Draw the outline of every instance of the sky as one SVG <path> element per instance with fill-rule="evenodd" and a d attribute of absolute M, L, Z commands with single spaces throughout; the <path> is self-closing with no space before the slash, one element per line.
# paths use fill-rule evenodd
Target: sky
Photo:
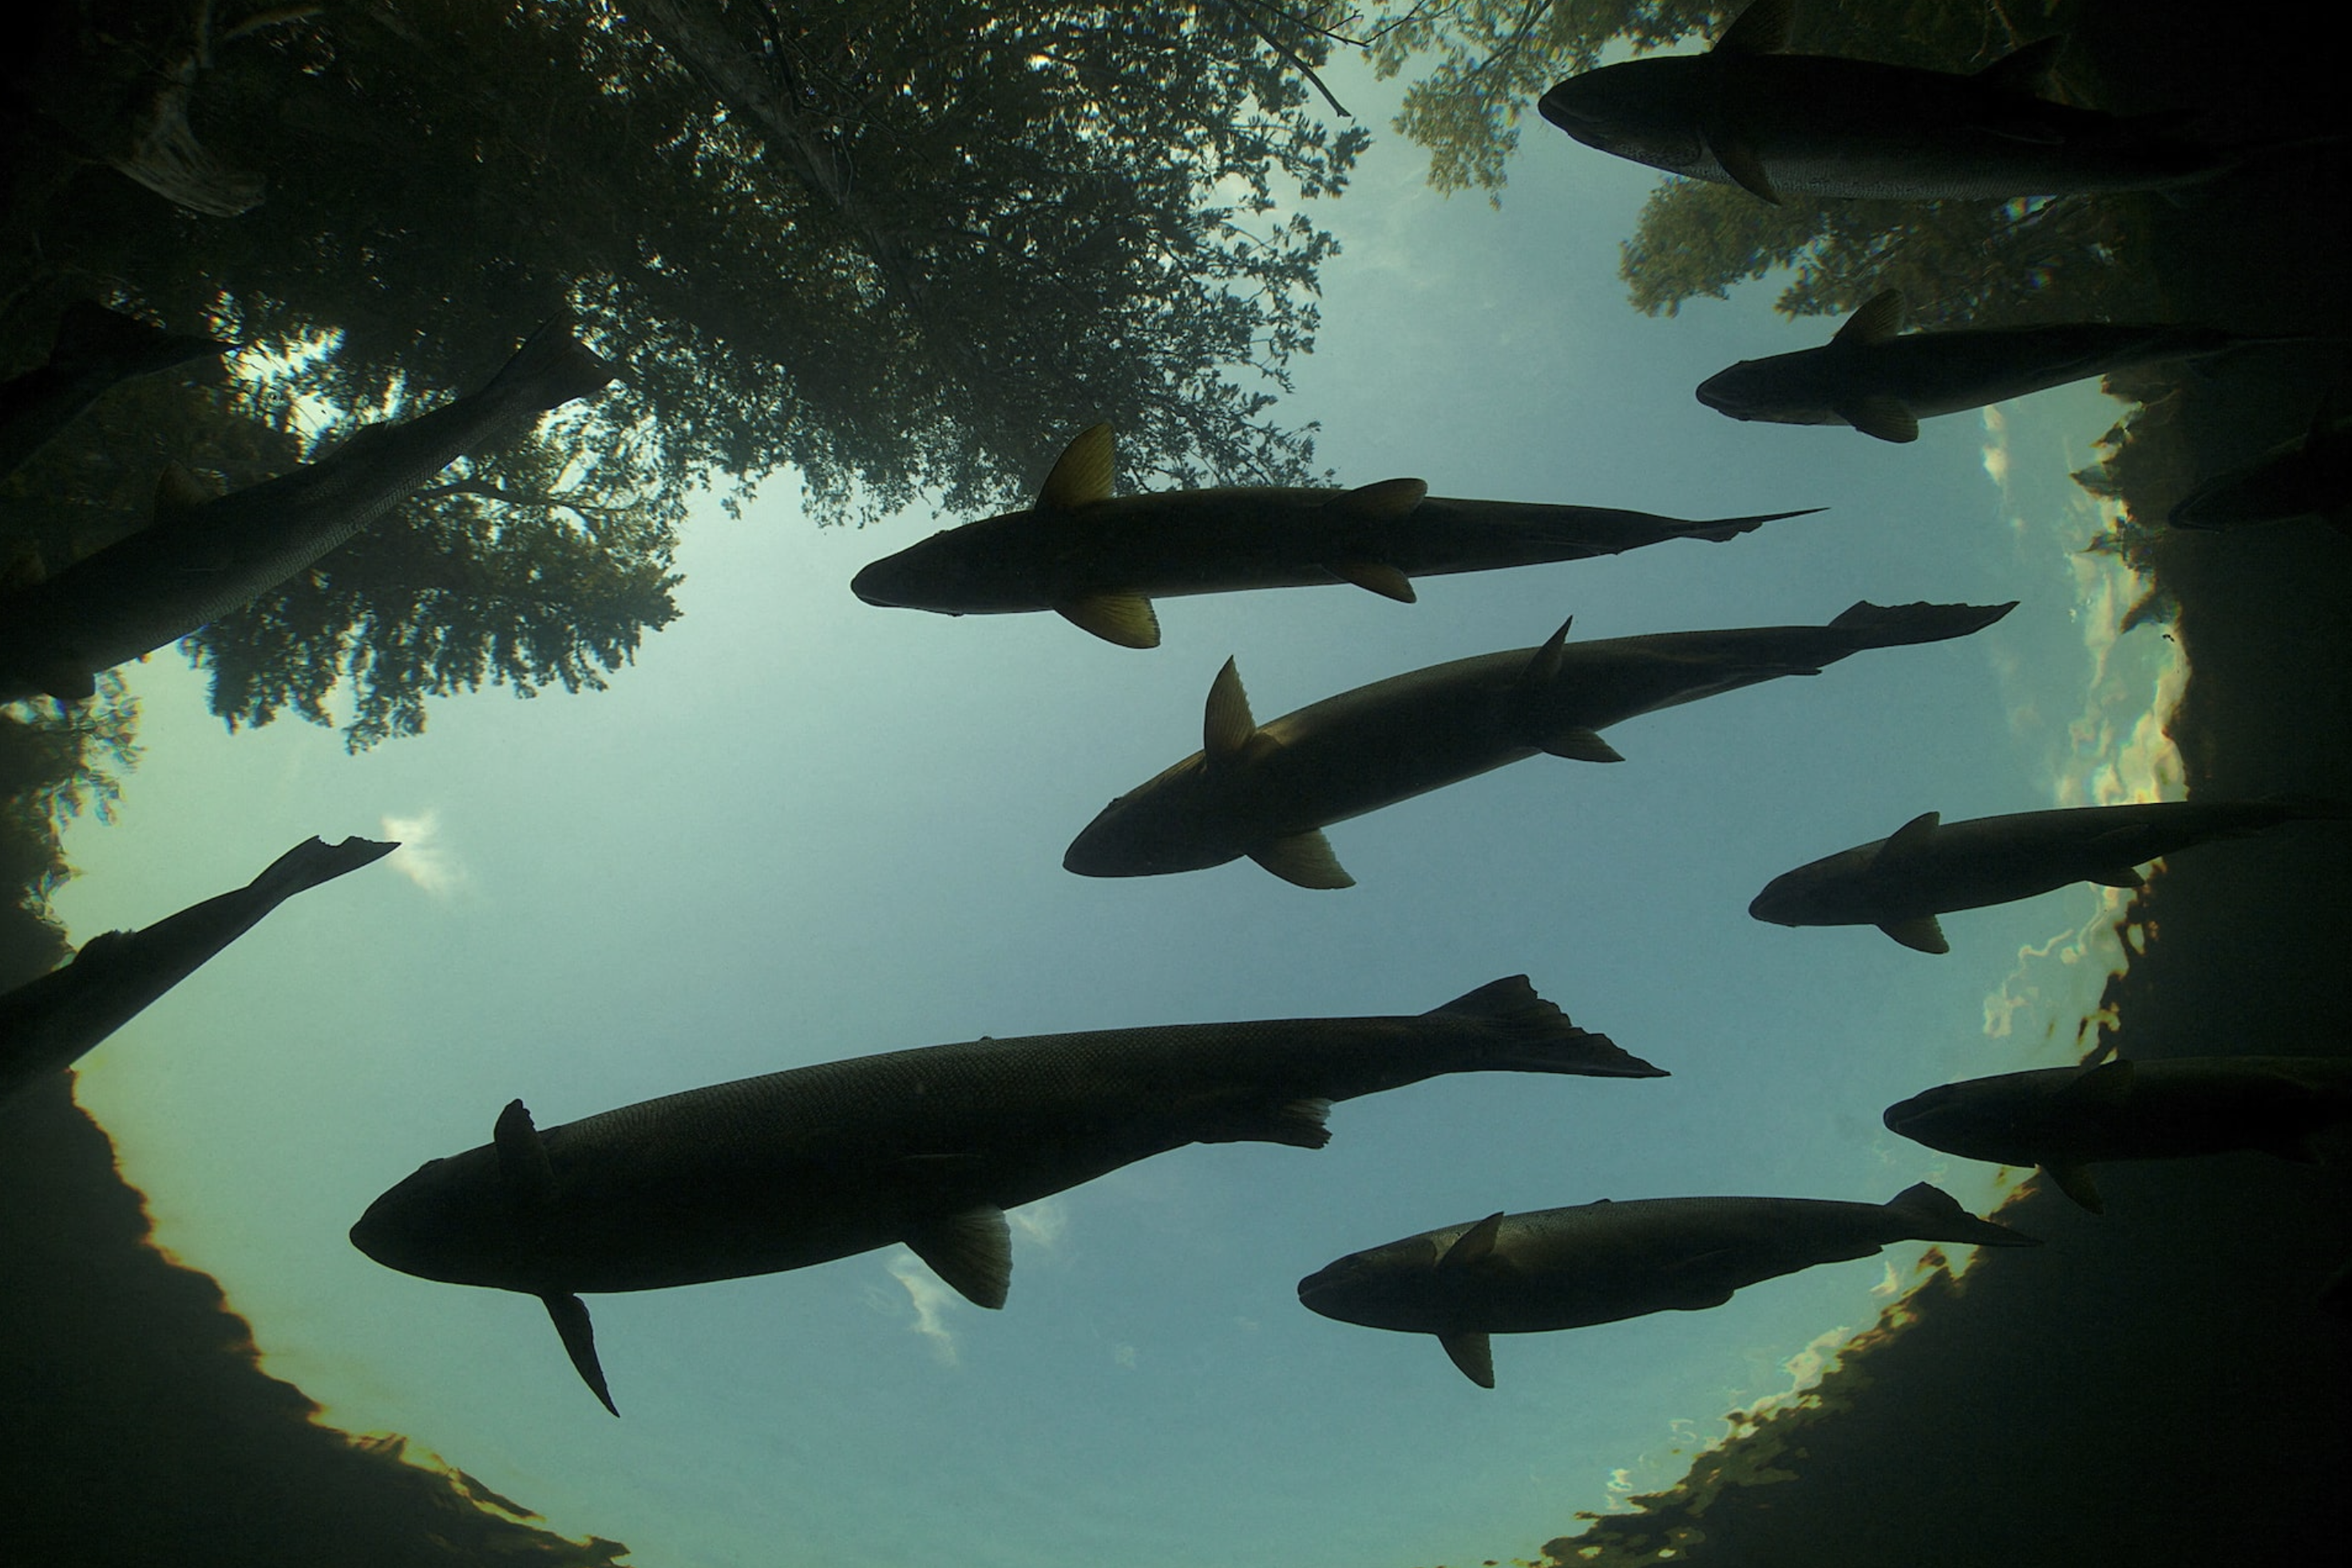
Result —
<path fill-rule="evenodd" d="M 1951 954 L 1910 952 L 1869 928 L 1785 931 L 1744 912 L 1771 875 L 1939 809 L 1948 819 L 2180 793 L 2155 718 L 2180 678 L 2158 631 L 2116 636 L 2132 585 L 2080 549 L 2097 508 L 2070 481 L 2118 405 L 2083 386 L 1927 424 L 1916 445 L 1722 419 L 1690 391 L 1725 363 L 1824 342 L 1834 323 L 1773 316 L 1774 279 L 1654 321 L 1626 306 L 1616 254 L 1655 177 L 1527 122 L 1501 211 L 1426 189 L 1423 157 L 1385 129 L 1396 89 L 1342 68 L 1332 85 L 1380 134 L 1347 196 L 1309 209 L 1344 242 L 1323 273 L 1323 331 L 1282 416 L 1322 423 L 1317 458 L 1348 486 L 1411 474 L 1442 495 L 1618 506 L 1696 518 L 1827 506 L 1725 543 L 1675 542 L 1610 560 L 1423 581 L 1413 606 L 1344 586 L 1162 602 L 1160 649 L 1116 649 L 1049 616 L 948 618 L 862 605 L 845 587 L 856 568 L 961 519 L 909 515 L 863 531 L 814 529 L 776 483 L 739 521 L 703 508 L 685 532 L 683 611 L 601 695 L 443 701 L 425 735 L 349 758 L 333 732 L 289 722 L 227 736 L 175 654 L 131 670 L 146 752 L 112 825 L 76 825 L 58 910 L 79 942 L 238 885 L 309 835 L 401 838 L 398 855 L 292 902 L 82 1061 L 80 1086 L 174 1256 L 219 1278 L 267 1357 L 352 1431 L 399 1431 L 569 1532 L 625 1540 L 646 1565 L 821 1562 L 845 1568 L 947 1554 L 971 1564 L 1420 1563 L 1529 1555 L 1586 1510 L 1676 1478 L 1729 1409 L 1787 1392 L 1910 1279 L 1917 1247 L 1752 1287 L 1718 1310 L 1496 1342 L 1496 1390 L 1465 1381 L 1431 1340 L 1329 1322 L 1297 1304 L 1295 1281 L 1343 1253 L 1498 1209 L 1709 1193 L 1880 1200 L 1930 1179 L 1983 1212 L 1994 1174 L 1894 1138 L 1878 1112 L 1936 1081 L 2062 1061 L 2112 959 L 2115 891 L 2084 887 L 1946 920 Z M 498 1108 L 519 1095 L 542 1128 L 656 1095 L 846 1056 L 976 1037 L 1222 1019 L 1417 1012 L 1520 972 L 1578 1021 L 1672 1071 L 1657 1081 L 1465 1074 L 1339 1105 L 1322 1152 L 1237 1143 L 1181 1150 L 1015 1213 L 1013 1296 L 1002 1314 L 970 1307 L 899 1248 L 779 1276 L 591 1300 L 619 1422 L 577 1383 L 537 1301 L 392 1274 L 344 1238 L 365 1204 L 423 1161 L 487 1142 Z M 1063 847 L 1105 803 L 1196 748 L 1209 682 L 1234 657 L 1258 719 L 1444 658 L 1536 644 L 1572 613 L 1576 637 L 1824 621 L 1858 599 L 2021 604 L 1973 638 L 1879 652 L 1613 728 L 1622 766 L 1537 758 L 1332 828 L 1353 890 L 1296 889 L 1246 862 L 1181 877 L 1095 882 L 1061 870 Z"/>

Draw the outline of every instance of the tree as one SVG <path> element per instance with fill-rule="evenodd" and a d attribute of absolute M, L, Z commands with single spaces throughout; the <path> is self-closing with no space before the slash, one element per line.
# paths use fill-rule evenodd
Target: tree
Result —
<path fill-rule="evenodd" d="M 283 355 L 225 408 L 308 451 L 481 383 L 526 330 L 566 305 L 625 370 L 621 384 L 511 453 L 462 463 L 395 523 L 197 640 L 217 710 L 235 726 L 292 711 L 325 722 L 339 679 L 355 683 L 354 746 L 422 727 L 425 698 L 483 682 L 587 688 L 670 615 L 668 563 L 688 494 L 707 481 L 734 508 L 771 472 L 794 469 L 820 522 L 863 521 L 921 500 L 961 512 L 1003 504 L 1032 489 L 1072 429 L 1109 418 L 1133 466 L 1169 481 L 1296 482 L 1310 476 L 1312 437 L 1270 418 L 1291 355 L 1312 349 L 1317 270 L 1337 244 L 1302 217 L 1276 215 L 1278 190 L 1336 195 L 1367 138 L 1306 111 L 1328 41 L 1248 5 L 767 5 L 759 0 L 557 0 L 524 8 L 430 0 L 271 10 L 192 0 L 184 16 L 120 0 L 91 0 L 43 61 L 43 158 L 10 188 L 0 247 L 0 328 L 29 345 L 66 298 L 89 293 Z M 170 117 L 218 177 L 177 207 L 117 174 L 102 154 L 156 117 L 156 74 L 173 83 Z M 39 522 L 46 553 L 88 528 L 90 497 L 62 493 Z M 226 196 L 250 171 L 267 195 L 230 216 Z M 562 577 L 593 601 L 554 595 Z"/>

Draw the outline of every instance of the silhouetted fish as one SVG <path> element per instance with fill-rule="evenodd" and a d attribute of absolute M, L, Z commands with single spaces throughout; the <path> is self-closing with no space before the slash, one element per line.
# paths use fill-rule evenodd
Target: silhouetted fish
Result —
<path fill-rule="evenodd" d="M 1883 1121 L 1892 1131 L 1944 1152 L 2016 1166 L 2038 1166 L 2074 1202 L 2095 1214 L 2104 1209 L 2087 1165 L 2105 1161 L 2162 1159 L 2257 1150 L 2303 1163 L 2318 1159 L 2312 1137 L 2326 1128 L 2352 1121 L 2352 1062 L 2342 1058 L 2250 1056 L 2126 1061 L 1997 1075 L 1935 1088 L 1887 1109 Z"/>
<path fill-rule="evenodd" d="M 944 1045 L 807 1067 L 650 1100 L 539 1132 L 519 1100 L 498 1118 L 495 1143 L 427 1164 L 378 1198 L 351 1233 L 355 1247 L 385 1266 L 424 1278 L 521 1291 L 543 1300 L 583 1379 L 613 1409 L 580 1292 L 649 1289 L 792 1269 L 903 1242 L 975 1305 L 1002 1307 L 1012 1267 L 1005 1209 L 1058 1193 L 1138 1160 L 1199 1142 L 1256 1141 L 1320 1148 L 1329 1103 L 1463 1070 L 1509 1070 L 1612 1077 L 1664 1076 L 1601 1036 L 1576 1027 L 1521 976 L 1496 981 L 1423 1016 L 1310 1019 L 1134 1028 Z"/>
<path fill-rule="evenodd" d="M 0 1100 L 36 1079 L 66 1068 L 241 935 L 287 899 L 379 859 L 399 846 L 353 837 L 331 846 L 315 837 L 283 855 L 246 887 L 203 901 L 139 931 L 106 932 L 89 939 L 68 964 L 0 996 Z"/>
<path fill-rule="evenodd" d="M 1320 828 L 1540 752 L 1591 762 L 1622 760 L 1597 731 L 1626 719 L 1785 675 L 1809 675 L 1861 649 L 1958 638 L 1992 624 L 2014 605 L 1916 605 L 1885 607 L 1863 602 L 1826 625 L 1672 633 L 1568 644 L 1566 624 L 1545 644 L 1436 665 L 1353 689 L 1257 726 L 1231 659 L 1216 678 L 1206 704 L 1204 748 L 1109 804 L 1067 848 L 1065 868 L 1090 877 L 1145 876 L 1205 868 L 1244 857 L 1301 888 L 1351 887 Z"/>
<path fill-rule="evenodd" d="M 2063 35 L 2031 43 L 1970 76 L 1832 57 L 1785 54 L 1793 8 L 1789 0 L 1754 0 L 1703 55 L 1643 58 L 1612 65 L 1561 81 L 1538 104 L 1544 118 L 1590 147 L 1678 174 L 1737 185 L 1770 203 L 1783 191 L 1843 197 L 1990 199 L 2179 187 L 2214 178 L 2283 143 L 2219 146 L 2181 133 L 2185 116 L 2172 111 L 2127 118 L 2072 107 L 2039 96 L 2063 42 Z"/>
<path fill-rule="evenodd" d="M 1917 419 L 1979 407 L 2082 379 L 2169 360 L 2213 355 L 2253 345 L 2319 342 L 2306 336 L 2246 336 L 2205 327 L 2095 322 L 1900 332 L 1904 306 L 1899 290 L 1886 290 L 1862 304 L 1825 346 L 1738 363 L 1703 382 L 1696 391 L 1698 401 L 1735 419 L 1804 425 L 1846 425 L 1885 441 L 1905 443 L 1917 439 Z"/>
<path fill-rule="evenodd" d="M 0 598 L 0 701 L 45 693 L 64 700 L 89 696 L 96 673 L 174 641 L 288 580 L 377 520 L 458 458 L 507 439 L 555 406 L 595 392 L 614 376 L 612 365 L 574 339 L 568 316 L 539 328 L 484 389 L 404 422 L 365 427 L 335 452 L 283 477 L 210 500 L 194 497 L 169 475 L 151 526 L 77 563 L 47 582 Z"/>
<path fill-rule="evenodd" d="M 1891 1243 L 1915 1239 L 2005 1247 L 2038 1245 L 2032 1238 L 1969 1215 L 1944 1192 L 1920 1183 L 1885 1205 L 1793 1198 L 1699 1197 L 1610 1201 L 1487 1218 L 1437 1229 L 1344 1257 L 1298 1282 L 1301 1303 L 1325 1317 L 1369 1327 L 1435 1335 L 1459 1371 L 1484 1388 L 1495 1386 L 1489 1335 L 1571 1329 L 1668 1310 L 1698 1310 L 1720 1306 L 1746 1285 L 1822 1264 L 1870 1257 Z"/>
<path fill-rule="evenodd" d="M 2314 516 L 2325 518 L 2340 531 L 2352 531 L 2352 420 L 2334 418 L 2324 405 L 2307 433 L 2273 448 L 2253 462 L 2205 480 L 2172 508 L 2168 520 L 2171 527 L 2196 530 L 2224 530 Z"/>
<path fill-rule="evenodd" d="M 69 304 L 60 320 L 46 363 L 0 385 L 0 477 L 15 470 L 107 391 L 122 382 L 205 357 L 235 351 L 236 345 L 200 336 L 172 334 L 89 300 Z"/>
<path fill-rule="evenodd" d="M 1830 855 L 1777 877 L 1750 903 L 1754 919 L 1789 926 L 1874 924 L 1901 944 L 1935 954 L 1948 951 L 1937 914 L 2013 901 L 2080 881 L 2133 889 L 2142 883 L 2134 868 L 2176 851 L 2223 837 L 2248 837 L 2287 821 L 2342 818 L 2347 809 L 2336 802 L 2282 798 L 2240 802 L 2198 801 L 2044 810 L 1942 824 L 1938 813 L 1923 813 L 1889 837 Z"/>
<path fill-rule="evenodd" d="M 1675 538 L 1723 541 L 1771 521 L 1820 509 L 1695 521 L 1608 509 L 1430 497 L 1420 479 L 1396 479 L 1351 489 L 1253 487 L 1114 496 L 1111 427 L 1100 424 L 1078 435 L 1057 462 L 1033 508 L 949 530 L 862 569 L 852 590 L 866 603 L 960 615 L 1053 610 L 1097 637 L 1129 648 L 1157 647 L 1160 638 L 1152 597 L 1348 582 L 1403 603 L 1414 601 L 1412 578 L 1608 555 Z"/>

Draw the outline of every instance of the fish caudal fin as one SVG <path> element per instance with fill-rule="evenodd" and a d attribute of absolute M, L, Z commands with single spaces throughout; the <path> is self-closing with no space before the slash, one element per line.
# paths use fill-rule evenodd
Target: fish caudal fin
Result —
<path fill-rule="evenodd" d="M 521 345 L 484 390 L 483 396 L 515 399 L 520 405 L 541 413 L 599 391 L 618 374 L 618 367 L 577 340 L 572 316 L 564 311 L 541 326 Z"/>
<path fill-rule="evenodd" d="M 1972 634 L 2001 619 L 2017 605 L 2015 601 L 1997 605 L 1948 605 L 1920 602 L 1886 607 L 1862 600 L 1833 618 L 1828 626 L 1853 635 L 1857 647 L 1890 647 L 1947 640 Z"/>
<path fill-rule="evenodd" d="M 1784 512 L 1732 518 L 1694 521 L 1682 523 L 1672 531 L 1673 536 L 1720 542 L 1754 531 L 1768 522 L 1822 512 L 1825 508 L 1809 508 Z"/>
<path fill-rule="evenodd" d="M 1489 1025 L 1493 1047 L 1477 1065 L 1484 1069 L 1546 1072 L 1570 1075 L 1643 1078 L 1670 1076 L 1663 1069 L 1621 1048 L 1606 1036 L 1577 1027 L 1556 1005 L 1539 995 L 1524 974 L 1499 979 L 1430 1011 L 1425 1017 L 1476 1018 Z"/>
<path fill-rule="evenodd" d="M 331 846 L 316 836 L 281 856 L 249 884 L 249 889 L 280 900 L 366 866 L 392 853 L 400 847 L 397 843 L 372 841 L 353 837 Z"/>
<path fill-rule="evenodd" d="M 124 377 L 157 372 L 195 359 L 234 352 L 238 345 L 200 336 L 170 333 L 135 318 L 86 300 L 68 306 L 58 323 L 51 356 L 51 364 L 68 373 L 88 367 Z"/>
<path fill-rule="evenodd" d="M 1911 1239 L 2008 1247 L 2040 1246 L 2039 1241 L 2010 1228 L 1972 1215 L 1947 1193 L 1930 1184 L 1921 1183 L 1910 1187 L 1883 1206 L 1906 1226 L 1906 1237 Z"/>

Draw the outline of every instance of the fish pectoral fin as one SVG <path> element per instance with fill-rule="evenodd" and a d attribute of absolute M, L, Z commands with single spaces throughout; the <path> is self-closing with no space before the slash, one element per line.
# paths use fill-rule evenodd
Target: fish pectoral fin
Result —
<path fill-rule="evenodd" d="M 1448 1357 L 1462 1373 L 1478 1386 L 1491 1390 L 1496 1386 L 1489 1334 L 1484 1331 L 1460 1330 L 1436 1335 Z"/>
<path fill-rule="evenodd" d="M 2085 1068 L 2053 1096 L 2057 1103 L 2066 1107 L 2111 1106 L 2121 1103 L 2129 1094 L 2137 1076 L 2132 1062 L 2120 1058 L 2112 1058 L 2095 1066 Z"/>
<path fill-rule="evenodd" d="M 1039 494 L 1040 508 L 1070 509 L 1111 497 L 1114 469 L 1114 447 L 1111 426 L 1107 422 L 1088 427 L 1072 440 L 1056 461 Z"/>
<path fill-rule="evenodd" d="M 557 1190 L 551 1163 L 524 1102 L 518 1099 L 509 1101 L 495 1121 L 493 1142 L 500 1182 L 508 1195 L 527 1213 L 542 1212 L 556 1205 Z"/>
<path fill-rule="evenodd" d="M 60 701 L 81 701 L 94 698 L 96 688 L 95 674 L 69 661 L 60 659 L 49 662 L 36 672 L 34 679 L 44 693 Z"/>
<path fill-rule="evenodd" d="M 1249 852 L 1249 858 L 1264 868 L 1292 885 L 1312 889 L 1328 890 L 1354 887 L 1354 879 L 1342 868 L 1323 833 L 1315 828 L 1270 841 Z"/>
<path fill-rule="evenodd" d="M 1417 595 L 1409 577 L 1394 566 L 1375 561 L 1341 559 L 1323 562 L 1324 569 L 1335 577 L 1395 601 L 1408 604 L 1416 603 Z"/>
<path fill-rule="evenodd" d="M 1422 479 L 1401 477 L 1348 489 L 1325 503 L 1326 510 L 1336 514 L 1362 519 L 1391 521 L 1408 516 L 1428 494 L 1428 485 Z"/>
<path fill-rule="evenodd" d="M 1834 405 L 1831 411 L 1857 431 L 1881 440 L 1899 444 L 1914 443 L 1918 437 L 1918 422 L 1909 408 L 1898 399 L 1883 395 L 1862 397 Z"/>
<path fill-rule="evenodd" d="M 1753 0 L 1729 25 L 1709 52 L 1750 55 L 1783 52 L 1788 47 L 1793 22 L 1793 0 Z"/>
<path fill-rule="evenodd" d="M 1781 204 L 1763 163 L 1750 143 L 1728 127 L 1703 130 L 1707 149 L 1730 181 L 1762 200 L 1777 206 Z"/>
<path fill-rule="evenodd" d="M 1456 1273 L 1472 1268 L 1492 1258 L 1506 1211 L 1496 1211 L 1465 1230 L 1447 1248 L 1438 1260 L 1436 1267 L 1441 1273 Z"/>
<path fill-rule="evenodd" d="M 2104 1214 L 2103 1200 L 2087 1165 L 2081 1161 L 2042 1161 L 2042 1171 L 2061 1191 L 2081 1207 L 2095 1215 Z"/>
<path fill-rule="evenodd" d="M 1573 727 L 1556 732 L 1541 742 L 1540 749 L 1548 754 L 1564 759 L 1604 763 L 1623 762 L 1623 757 L 1595 731 L 1588 727 Z"/>
<path fill-rule="evenodd" d="M 974 1305 L 992 1310 L 1002 1310 L 1008 1297 L 1012 1261 L 1009 1223 L 1003 1209 L 992 1205 L 978 1205 L 906 1235 L 905 1243 L 934 1273 Z"/>
<path fill-rule="evenodd" d="M 1106 592 L 1089 595 L 1055 605 L 1054 610 L 1073 624 L 1100 639 L 1126 647 L 1143 649 L 1160 647 L 1160 630 L 1151 601 L 1140 594 Z"/>
<path fill-rule="evenodd" d="M 617 1418 L 619 1413 L 612 1397 L 594 1345 L 593 1325 L 585 1303 L 575 1294 L 547 1293 L 541 1296 L 570 1359 L 577 1373 L 606 1409 Z"/>
<path fill-rule="evenodd" d="M 1229 658 L 1213 681 L 1203 709 L 1203 758 L 1211 767 L 1240 758 L 1257 729 L 1234 658 Z"/>
<path fill-rule="evenodd" d="M 1879 929 L 1889 937 L 1904 946 L 1925 952 L 1938 954 L 1949 952 L 1948 944 L 1935 916 L 1931 914 L 1903 920 L 1879 922 Z"/>
<path fill-rule="evenodd" d="M 1870 869 L 1874 872 L 1885 871 L 1899 874 L 1905 863 L 1922 854 L 1940 825 L 1940 813 L 1930 811 L 1915 816 L 1885 839 L 1871 858 Z"/>
<path fill-rule="evenodd" d="M 1884 342 L 1897 335 L 1902 328 L 1905 312 L 1904 297 L 1899 289 L 1890 289 L 1875 294 L 1857 308 L 1832 337 L 1832 342 L 1844 346 L 1861 346 Z"/>

